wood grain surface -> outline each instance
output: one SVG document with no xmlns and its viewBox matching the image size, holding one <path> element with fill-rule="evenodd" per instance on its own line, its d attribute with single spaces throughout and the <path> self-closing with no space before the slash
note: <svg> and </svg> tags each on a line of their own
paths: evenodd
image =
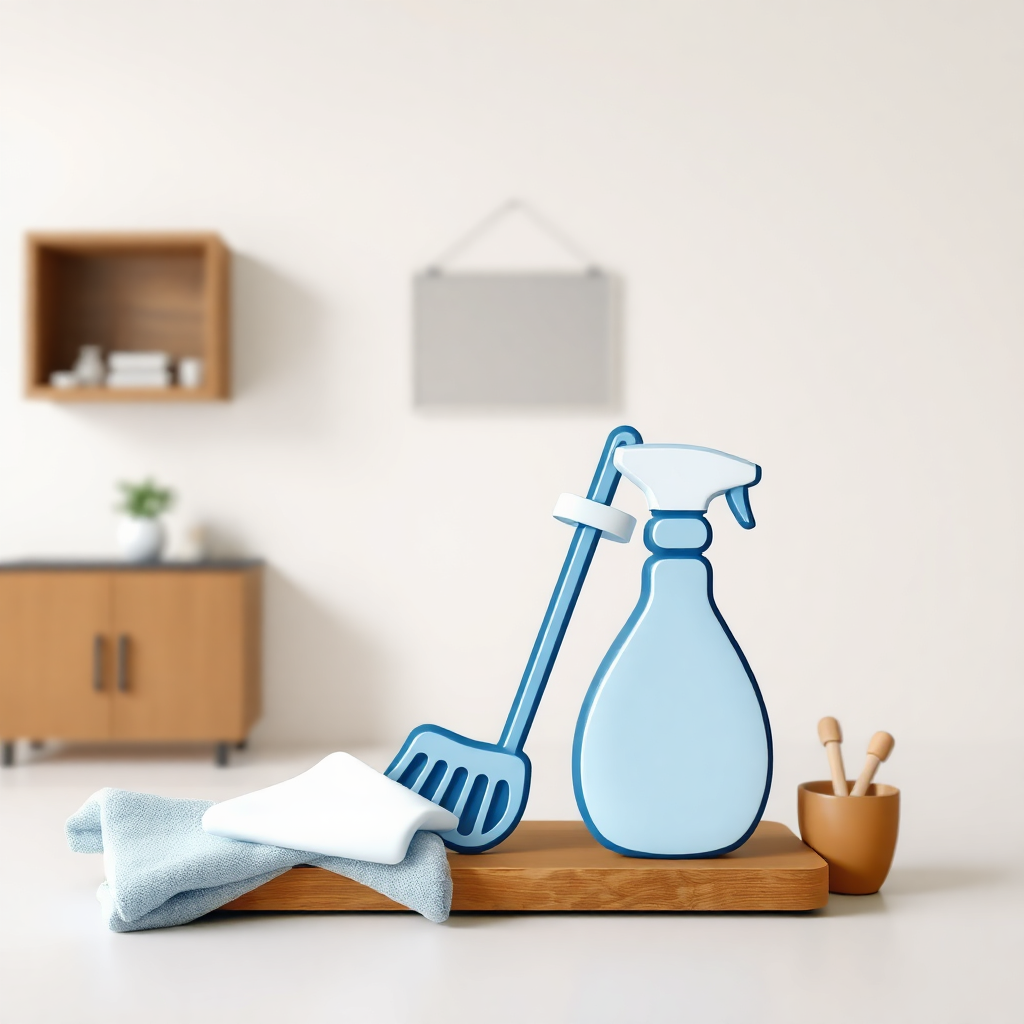
<svg viewBox="0 0 1024 1024">
<path fill-rule="evenodd" d="M 113 736 L 147 740 L 242 740 L 251 724 L 246 675 L 247 633 L 254 626 L 246 622 L 245 572 L 174 574 L 141 571 L 112 575 L 115 640 L 125 639 L 124 690 L 114 693 Z"/>
<path fill-rule="evenodd" d="M 206 401 L 230 396 L 230 251 L 216 233 L 32 233 L 26 238 L 26 395 L 64 402 L 87 401 Z M 104 387 L 60 389 L 48 384 L 51 371 L 71 369 L 82 345 L 97 345 L 104 351 L 164 351 L 174 358 L 199 357 L 204 360 L 204 382 L 197 389 L 172 388 L 115 389 Z"/>
<path fill-rule="evenodd" d="M 50 570 L 38 568 L 0 571 L 0 738 L 238 742 L 244 739 L 261 712 L 261 565 L 240 563 L 235 568 L 193 567 L 186 569 L 122 565 L 115 569 Z"/>
<path fill-rule="evenodd" d="M 828 865 L 781 823 L 761 822 L 747 844 L 729 855 L 705 860 L 666 860 L 623 857 L 598 845 L 580 821 L 524 821 L 504 844 L 482 855 L 448 854 L 453 881 L 452 911 L 804 911 L 824 906 L 828 899 Z M 407 909 L 374 891 L 324 869 L 299 866 L 223 907 L 231 911 L 358 911 Z"/>
<path fill-rule="evenodd" d="M 72 571 L 58 575 L 33 572 L 0 573 L 0 736 L 6 739 L 59 737 L 74 740 L 105 740 L 112 736 L 111 699 L 112 688 L 111 603 L 110 574 Z"/>
</svg>

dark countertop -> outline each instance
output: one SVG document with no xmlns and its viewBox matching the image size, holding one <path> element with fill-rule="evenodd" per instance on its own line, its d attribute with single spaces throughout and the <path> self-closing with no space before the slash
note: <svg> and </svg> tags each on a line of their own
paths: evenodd
<svg viewBox="0 0 1024 1024">
<path fill-rule="evenodd" d="M 213 559 L 202 561 L 181 561 L 173 560 L 139 563 L 134 563 L 113 559 L 30 559 L 0 562 L 0 572 L 30 571 L 142 571 L 195 572 L 226 571 L 242 571 L 264 566 L 264 560 L 255 558 Z"/>
</svg>

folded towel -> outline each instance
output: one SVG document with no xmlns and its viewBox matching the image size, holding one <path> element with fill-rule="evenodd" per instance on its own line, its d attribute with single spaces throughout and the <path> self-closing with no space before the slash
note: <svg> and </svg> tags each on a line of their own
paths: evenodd
<svg viewBox="0 0 1024 1024">
<path fill-rule="evenodd" d="M 214 805 L 203 815 L 202 826 L 209 833 L 228 838 L 384 864 L 399 864 L 405 857 L 412 838 L 418 831 L 445 832 L 455 829 L 460 821 L 453 813 L 383 775 L 345 752 L 334 752 L 294 779 Z M 326 807 L 336 809 L 332 814 L 323 813 Z"/>
<path fill-rule="evenodd" d="M 452 882 L 443 843 L 435 833 L 416 832 L 404 861 L 394 866 L 320 855 L 210 835 L 203 830 L 200 820 L 212 801 L 174 799 L 110 788 L 95 793 L 65 824 L 69 845 L 74 852 L 103 853 L 107 879 L 96 893 L 110 930 L 122 932 L 186 924 L 301 864 L 322 867 L 359 882 L 423 915 L 437 924 L 446 921 L 451 907 Z"/>
<path fill-rule="evenodd" d="M 165 388 L 171 385 L 171 376 L 169 370 L 115 370 L 108 374 L 106 381 L 108 387 L 115 388 Z"/>
<path fill-rule="evenodd" d="M 108 365 L 112 371 L 145 371 L 154 370 L 159 372 L 168 369 L 170 365 L 170 354 L 162 351 L 120 351 L 111 351 L 108 356 Z"/>
</svg>

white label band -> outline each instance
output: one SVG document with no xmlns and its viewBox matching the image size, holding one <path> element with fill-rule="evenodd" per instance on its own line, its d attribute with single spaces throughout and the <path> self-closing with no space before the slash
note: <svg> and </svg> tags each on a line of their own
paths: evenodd
<svg viewBox="0 0 1024 1024">
<path fill-rule="evenodd" d="M 636 523 L 636 518 L 613 507 L 582 497 L 564 492 L 559 496 L 552 514 L 557 520 L 571 526 L 583 525 L 595 528 L 601 531 L 603 537 L 619 543 L 628 543 Z"/>
</svg>

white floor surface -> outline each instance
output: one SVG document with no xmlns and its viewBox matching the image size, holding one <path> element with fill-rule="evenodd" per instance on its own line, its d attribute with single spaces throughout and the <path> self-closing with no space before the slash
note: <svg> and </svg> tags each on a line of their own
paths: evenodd
<svg viewBox="0 0 1024 1024">
<path fill-rule="evenodd" d="M 208 750 L 19 749 L 19 764 L 0 773 L 0 1015 L 1 1024 L 68 1021 L 319 1022 L 492 1022 L 773 1021 L 1016 1022 L 1024 1019 L 1018 981 L 1024 962 L 1024 808 L 1017 783 L 1024 768 L 1024 746 L 969 750 L 901 743 L 878 776 L 903 791 L 903 822 L 894 868 L 880 895 L 832 898 L 823 911 L 800 914 L 457 915 L 440 927 L 411 914 L 217 914 L 182 928 L 120 935 L 105 931 L 94 895 L 103 875 L 102 858 L 69 853 L 62 824 L 92 791 L 107 785 L 177 796 L 222 799 L 286 779 L 314 763 L 326 750 L 246 750 L 224 771 L 214 767 Z M 777 753 L 774 789 L 766 817 L 796 828 L 796 782 L 822 776 L 824 753 L 812 745 L 795 750 L 783 745 Z M 564 752 L 533 751 L 535 787 L 527 818 L 577 817 Z M 386 766 L 388 750 L 351 750 L 378 768 Z"/>
</svg>

